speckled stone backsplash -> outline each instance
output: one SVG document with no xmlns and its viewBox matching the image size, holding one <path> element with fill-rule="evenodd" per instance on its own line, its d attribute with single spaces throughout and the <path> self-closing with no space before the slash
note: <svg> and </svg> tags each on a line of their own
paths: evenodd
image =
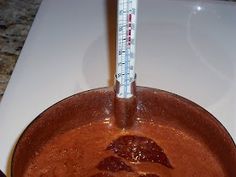
<svg viewBox="0 0 236 177">
<path fill-rule="evenodd" d="M 18 57 L 23 46 L 25 40 L 28 33 L 37 11 L 42 0 L 0 0 L 0 100 L 1 100 L 13 70 Z"/>
</svg>

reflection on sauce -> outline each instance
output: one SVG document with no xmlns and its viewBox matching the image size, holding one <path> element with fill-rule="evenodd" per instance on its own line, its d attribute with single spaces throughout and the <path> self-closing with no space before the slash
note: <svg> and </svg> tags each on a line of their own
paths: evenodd
<svg viewBox="0 0 236 177">
<path fill-rule="evenodd" d="M 112 142 L 107 148 L 107 150 L 110 150 L 117 154 L 118 156 L 123 158 L 131 162 L 142 162 L 159 163 L 169 168 L 173 168 L 169 161 L 169 160 L 161 147 L 157 145 L 158 144 L 151 139 L 146 137 L 145 137 L 130 135 L 125 135 L 127 136 L 122 136 Z"/>
<path fill-rule="evenodd" d="M 98 169 L 101 170 L 114 172 L 123 171 L 131 172 L 134 170 L 129 166 L 120 158 L 112 156 L 108 156 L 110 157 L 107 157 L 101 161 L 99 163 L 97 166 Z"/>
<path fill-rule="evenodd" d="M 121 159 L 122 158 L 132 163 L 132 162 L 137 163 L 144 162 L 155 163 L 159 163 L 169 168 L 173 168 L 168 159 L 162 148 L 155 143 L 152 139 L 145 137 L 133 135 L 124 135 L 126 136 L 121 136 L 117 138 L 117 139 L 113 141 L 107 146 L 106 150 L 110 150 L 114 153 L 118 155 L 120 158 L 112 156 L 107 157 L 98 163 L 97 167 L 98 169 L 104 171 L 116 172 L 120 171 L 124 171 L 137 173 L 138 175 L 138 172 L 134 172 L 134 170 Z M 141 177 L 159 177 L 158 175 L 154 174 L 142 174 L 138 176 Z"/>
</svg>

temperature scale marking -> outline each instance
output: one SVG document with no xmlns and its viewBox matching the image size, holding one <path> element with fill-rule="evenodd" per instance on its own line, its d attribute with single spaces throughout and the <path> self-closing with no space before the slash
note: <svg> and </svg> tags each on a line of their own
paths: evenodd
<svg viewBox="0 0 236 177">
<path fill-rule="evenodd" d="M 118 16 L 117 25 L 117 52 L 116 56 L 117 60 L 116 69 L 116 78 L 119 83 L 119 87 L 117 95 L 117 97 L 122 98 L 129 98 L 133 96 L 131 88 L 132 83 L 135 81 L 135 72 L 134 68 L 135 62 L 135 48 L 136 28 L 137 6 L 137 0 L 119 0 L 118 3 L 118 11 L 117 18 Z"/>
</svg>

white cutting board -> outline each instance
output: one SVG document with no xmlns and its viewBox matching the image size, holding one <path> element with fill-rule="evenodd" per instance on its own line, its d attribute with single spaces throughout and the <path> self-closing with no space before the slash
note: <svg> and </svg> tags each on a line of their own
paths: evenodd
<svg viewBox="0 0 236 177">
<path fill-rule="evenodd" d="M 16 141 L 23 129 L 41 112 L 54 103 L 72 94 L 92 88 L 111 85 L 113 78 L 114 50 L 115 44 L 112 32 L 115 28 L 115 22 L 112 18 L 111 12 L 115 13 L 111 0 L 44 0 L 41 5 L 26 41 L 0 106 L 0 169 L 6 172 L 11 152 Z M 199 104 L 216 116 L 228 130 L 236 141 L 236 59 L 236 34 L 236 4 L 216 1 L 207 1 L 203 2 L 176 0 L 139 0 L 138 18 L 136 72 L 137 70 L 137 84 L 164 89 L 181 95 Z"/>
</svg>

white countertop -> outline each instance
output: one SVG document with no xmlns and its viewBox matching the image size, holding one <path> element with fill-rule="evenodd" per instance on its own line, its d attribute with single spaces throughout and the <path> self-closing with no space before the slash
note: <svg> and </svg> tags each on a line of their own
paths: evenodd
<svg viewBox="0 0 236 177">
<path fill-rule="evenodd" d="M 6 172 L 10 154 L 17 139 L 25 127 L 41 112 L 51 105 L 64 98 L 78 92 L 92 88 L 111 85 L 113 80 L 114 68 L 114 41 L 115 34 L 111 35 L 116 24 L 111 13 L 115 14 L 113 0 L 44 0 L 41 5 L 26 41 L 0 106 L 0 169 Z M 139 0 L 137 43 L 136 71 L 138 76 L 136 84 L 164 89 L 181 95 L 199 104 L 216 116 L 228 130 L 236 141 L 236 59 L 236 34 L 236 4 L 211 1 L 204 2 L 176 0 Z"/>
</svg>

